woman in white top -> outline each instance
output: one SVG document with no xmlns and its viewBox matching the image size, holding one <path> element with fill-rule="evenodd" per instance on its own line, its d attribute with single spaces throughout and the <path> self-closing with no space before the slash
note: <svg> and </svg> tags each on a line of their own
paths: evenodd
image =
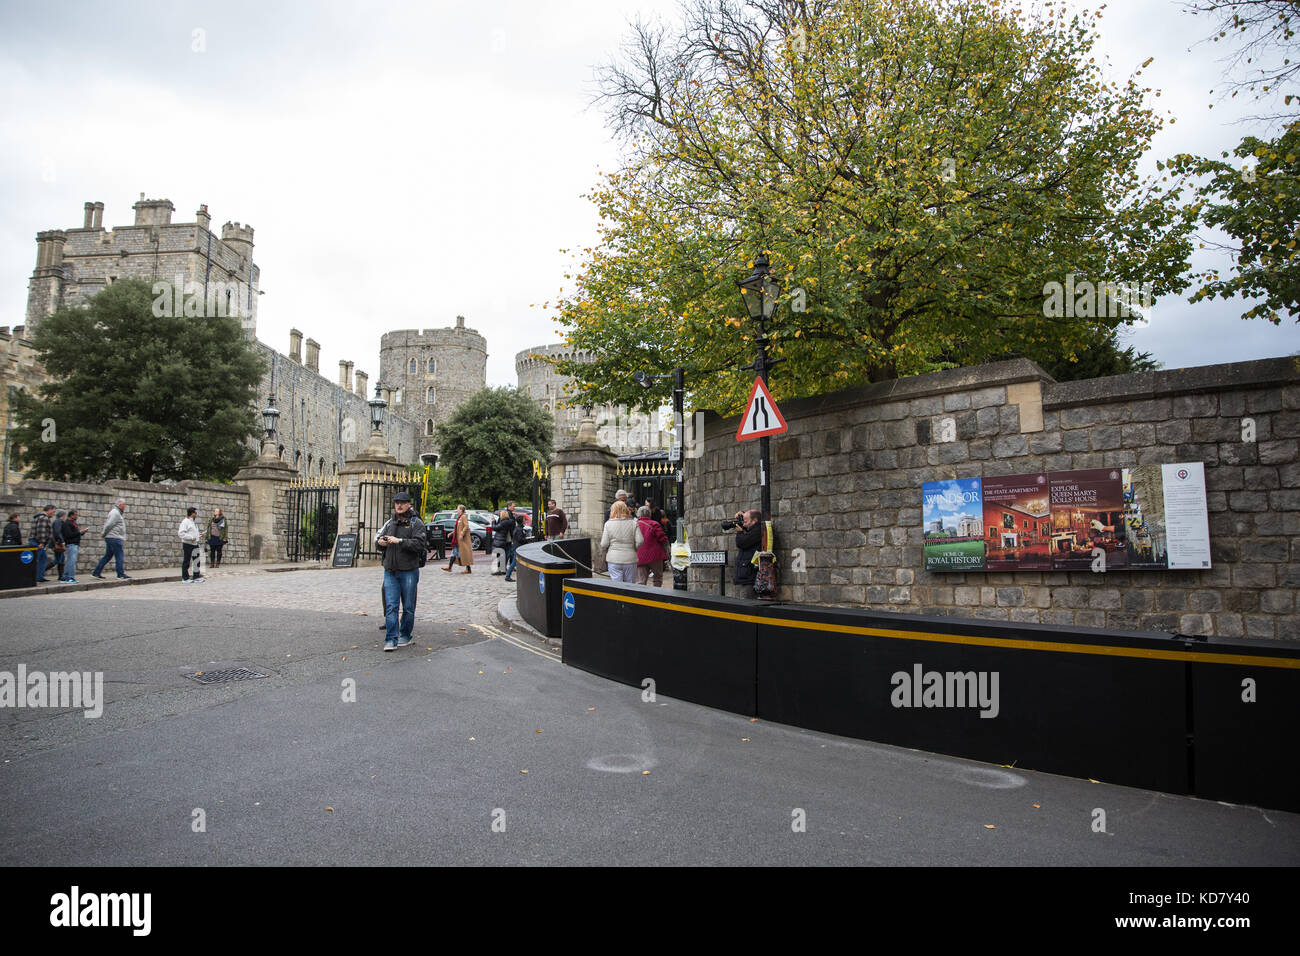
<svg viewBox="0 0 1300 956">
<path fill-rule="evenodd" d="M 621 499 L 612 506 L 610 519 L 605 523 L 600 546 L 605 553 L 611 580 L 635 583 L 637 561 L 636 552 L 643 542 L 642 534 L 627 505 Z"/>
</svg>

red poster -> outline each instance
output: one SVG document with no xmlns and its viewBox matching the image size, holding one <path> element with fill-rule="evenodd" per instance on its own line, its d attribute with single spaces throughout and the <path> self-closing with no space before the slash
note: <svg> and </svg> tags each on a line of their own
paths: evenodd
<svg viewBox="0 0 1300 956">
<path fill-rule="evenodd" d="M 1050 570 L 1052 566 L 1052 521 L 1049 506 L 1049 481 L 1046 473 L 982 478 L 983 514 L 985 542 L 985 569 L 989 571 L 1018 570 Z"/>
</svg>

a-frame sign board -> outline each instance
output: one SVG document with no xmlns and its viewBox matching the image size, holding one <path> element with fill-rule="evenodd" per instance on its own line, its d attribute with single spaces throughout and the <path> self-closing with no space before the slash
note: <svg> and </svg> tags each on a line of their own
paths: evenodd
<svg viewBox="0 0 1300 956">
<path fill-rule="evenodd" d="M 736 435 L 737 442 L 787 432 L 788 426 L 772 398 L 761 377 L 756 377 L 751 395 Z"/>
</svg>

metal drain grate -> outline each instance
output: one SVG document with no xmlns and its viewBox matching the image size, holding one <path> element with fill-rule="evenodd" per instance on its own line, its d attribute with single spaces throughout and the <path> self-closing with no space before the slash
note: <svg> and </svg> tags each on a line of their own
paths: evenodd
<svg viewBox="0 0 1300 956">
<path fill-rule="evenodd" d="M 208 684 L 262 678 L 270 676 L 250 669 L 238 668 L 191 674 L 184 675 L 190 679 L 202 684 Z"/>
</svg>

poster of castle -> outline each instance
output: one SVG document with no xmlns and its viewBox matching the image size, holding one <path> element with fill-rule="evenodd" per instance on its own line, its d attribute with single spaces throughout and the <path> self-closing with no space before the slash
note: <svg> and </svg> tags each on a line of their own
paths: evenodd
<svg viewBox="0 0 1300 956">
<path fill-rule="evenodd" d="M 985 568 L 990 571 L 1013 570 L 1050 570 L 1053 566 L 1052 548 L 1053 526 L 1049 503 L 1049 480 L 1046 473 L 990 477 L 982 478 L 983 518 L 985 533 Z"/>
<path fill-rule="evenodd" d="M 1128 567 L 1132 569 L 1168 569 L 1167 533 L 1164 505 L 1162 465 L 1146 465 L 1122 469 L 1122 485 L 1124 502 Z"/>
<path fill-rule="evenodd" d="M 1128 555 L 1121 468 L 1104 468 L 1052 473 L 1048 476 L 1052 525 L 1051 544 L 1053 570 L 1092 570 L 1101 556 L 1093 552 L 1104 552 L 1104 569 L 1109 570 L 1127 567 Z"/>
<path fill-rule="evenodd" d="M 985 566 L 985 549 L 981 500 L 981 478 L 970 478 L 923 483 L 924 562 L 926 571 L 982 571 Z"/>
</svg>

